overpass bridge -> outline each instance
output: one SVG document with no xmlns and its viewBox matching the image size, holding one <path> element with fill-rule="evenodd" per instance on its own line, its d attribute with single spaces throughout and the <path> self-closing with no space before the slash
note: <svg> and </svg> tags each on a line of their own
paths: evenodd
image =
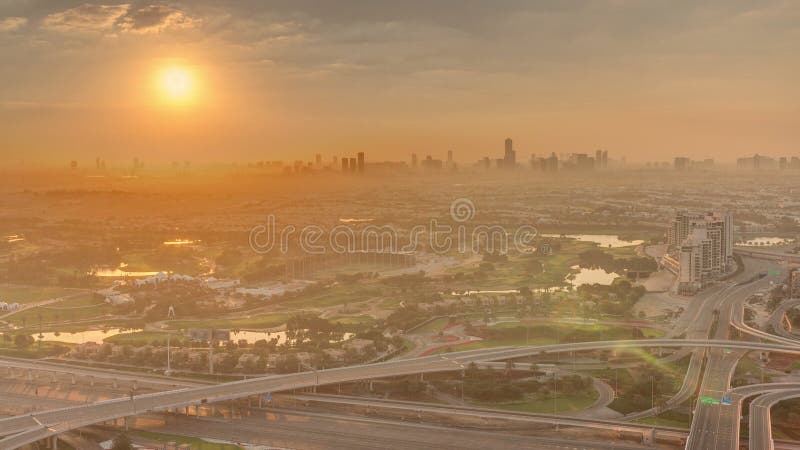
<svg viewBox="0 0 800 450">
<path fill-rule="evenodd" d="M 747 248 L 739 247 L 735 247 L 733 251 L 735 254 L 752 258 L 780 261 L 785 261 L 789 264 L 800 264 L 800 254 L 794 254 L 783 252 L 778 250 L 760 249 L 748 247 Z"/>
<path fill-rule="evenodd" d="M 786 353 L 800 355 L 800 346 L 720 340 L 696 339 L 651 339 L 590 342 L 539 346 L 473 350 L 441 355 L 429 356 L 371 364 L 265 377 L 216 385 L 195 387 L 109 400 L 93 404 L 71 407 L 0 420 L 0 435 L 7 436 L 0 440 L 0 449 L 12 449 L 93 424 L 145 413 L 261 395 L 267 392 L 285 391 L 313 387 L 321 385 L 406 375 L 465 370 L 467 363 L 512 359 L 551 353 L 636 348 L 681 347 L 738 349 Z"/>
</svg>

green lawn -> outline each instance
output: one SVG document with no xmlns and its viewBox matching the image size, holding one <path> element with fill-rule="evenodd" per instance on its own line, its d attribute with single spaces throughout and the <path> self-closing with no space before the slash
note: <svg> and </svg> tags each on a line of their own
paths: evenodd
<svg viewBox="0 0 800 450">
<path fill-rule="evenodd" d="M 57 287 L 45 286 L 28 286 L 6 285 L 0 285 L 0 300 L 9 303 L 14 303 L 27 304 L 73 294 L 81 290 Z"/>
<path fill-rule="evenodd" d="M 193 450 L 244 450 L 242 447 L 231 444 L 222 444 L 209 442 L 203 439 L 191 437 L 158 433 L 138 431 L 131 434 L 132 438 L 140 437 L 145 439 L 154 440 L 165 443 L 170 442 L 175 442 L 178 444 L 189 444 Z"/>
<path fill-rule="evenodd" d="M 169 321 L 168 324 L 171 329 L 204 328 L 233 329 L 260 329 L 276 327 L 285 324 L 288 319 L 294 315 L 294 313 L 271 313 L 249 317 L 230 319 L 213 319 L 181 320 Z"/>
<path fill-rule="evenodd" d="M 375 319 L 373 317 L 365 315 L 358 316 L 351 316 L 341 317 L 335 318 L 330 320 L 330 322 L 345 325 L 371 325 L 375 323 Z"/>
<path fill-rule="evenodd" d="M 554 412 L 554 402 L 552 397 L 547 398 L 509 403 L 480 403 L 479 406 L 484 407 L 511 411 L 546 414 Z M 591 394 L 576 395 L 559 393 L 555 401 L 555 405 L 556 413 L 565 413 L 582 410 L 591 406 L 598 399 L 598 394 L 595 392 Z"/>
<path fill-rule="evenodd" d="M 434 354 L 446 353 L 450 348 L 453 351 L 461 351 L 487 348 L 502 347 L 525 346 L 526 342 L 525 338 L 520 339 L 504 339 L 500 340 L 490 339 L 485 339 L 480 341 L 438 349 Z M 555 344 L 555 337 L 551 338 L 529 338 L 526 345 L 533 345 L 537 346 Z"/>
<path fill-rule="evenodd" d="M 162 332 L 138 331 L 139 332 L 119 334 L 105 338 L 104 341 L 109 343 L 126 344 L 136 345 L 138 346 L 151 344 L 154 341 L 163 341 L 165 346 L 169 333 Z M 182 335 L 177 335 L 173 334 L 172 341 L 175 342 L 185 337 Z"/>
<path fill-rule="evenodd" d="M 576 241 L 571 239 L 560 240 L 561 248 L 552 255 L 544 257 L 540 256 L 514 256 L 503 262 L 493 262 L 494 270 L 487 271 L 485 279 L 463 281 L 466 288 L 486 290 L 508 289 L 526 286 L 533 288 L 547 288 L 565 285 L 565 277 L 579 261 L 578 255 L 582 252 L 594 247 L 594 243 Z M 531 275 L 527 272 L 526 263 L 533 259 L 540 261 L 543 266 L 543 272 Z M 478 267 L 468 268 L 461 267 L 449 272 L 454 274 L 458 272 L 473 273 Z M 453 286 L 460 289 L 462 286 Z"/>
<path fill-rule="evenodd" d="M 534 323 L 506 322 L 491 326 L 490 329 L 498 329 L 517 330 L 506 338 L 489 338 L 467 344 L 455 346 L 451 348 L 456 351 L 497 347 L 535 345 L 545 345 L 569 342 L 570 333 L 579 332 L 586 334 L 587 339 L 580 339 L 584 341 L 619 340 L 632 338 L 632 328 L 620 326 L 598 325 L 599 324 L 587 325 L 552 323 Z M 656 337 L 664 335 L 660 330 L 640 329 L 646 337 Z M 526 325 L 530 329 L 527 338 L 525 331 Z M 481 336 L 480 328 L 477 328 L 476 335 Z M 543 330 L 548 330 L 553 332 L 544 335 Z M 445 352 L 447 349 L 441 349 L 437 353 Z M 426 326 L 435 324 L 436 320 Z"/>
<path fill-rule="evenodd" d="M 436 333 L 444 328 L 449 322 L 449 318 L 439 318 L 429 322 L 422 326 L 414 330 L 411 334 L 417 334 Z"/>
<path fill-rule="evenodd" d="M 133 251 L 125 253 L 121 256 L 121 260 L 128 265 L 123 270 L 134 272 L 157 272 L 162 271 L 195 276 L 202 272 L 202 266 L 193 249 L 186 247 L 182 248 L 177 247 L 171 248 L 160 249 L 156 251 Z"/>
<path fill-rule="evenodd" d="M 381 291 L 379 287 L 373 286 L 366 286 L 362 284 L 349 284 L 345 285 L 338 285 L 322 290 L 321 292 L 303 295 L 297 298 L 280 302 L 279 304 L 281 308 L 319 308 L 349 304 L 365 301 L 381 295 Z"/>
<path fill-rule="evenodd" d="M 64 344 L 52 342 L 35 342 L 23 348 L 18 348 L 13 341 L 13 338 L 17 333 L 8 333 L 12 340 L 10 341 L 0 338 L 0 355 L 14 357 L 36 359 L 59 354 L 69 348 L 70 344 Z"/>
<path fill-rule="evenodd" d="M 6 320 L 19 326 L 23 325 L 27 328 L 37 329 L 41 320 L 43 327 L 51 327 L 59 323 L 104 317 L 114 313 L 114 307 L 94 297 L 89 293 L 84 293 L 75 298 L 44 306 L 24 310 L 10 316 Z"/>
</svg>

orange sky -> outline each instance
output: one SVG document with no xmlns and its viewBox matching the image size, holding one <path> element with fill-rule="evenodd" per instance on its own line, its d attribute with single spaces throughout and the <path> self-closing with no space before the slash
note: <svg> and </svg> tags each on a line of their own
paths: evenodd
<svg viewBox="0 0 800 450">
<path fill-rule="evenodd" d="M 315 152 L 330 155 L 366 151 L 371 160 L 407 160 L 411 152 L 441 157 L 451 148 L 461 162 L 501 154 L 503 138 L 511 135 L 522 160 L 532 153 L 609 150 L 613 156 L 627 156 L 629 160 L 667 160 L 678 154 L 731 160 L 744 154 L 800 155 L 800 89 L 796 80 L 800 63 L 800 3 L 787 1 L 644 1 L 610 0 L 553 2 L 452 0 L 395 2 L 367 1 L 267 1 L 155 3 L 97 3 L 6 0 L 0 3 L 0 148 L 5 160 L 90 160 L 129 161 L 134 154 L 150 161 L 190 160 L 199 162 L 268 159 L 310 159 Z M 193 99 L 185 102 L 167 102 L 155 78 L 165 67 L 182 67 L 192 75 Z"/>
</svg>

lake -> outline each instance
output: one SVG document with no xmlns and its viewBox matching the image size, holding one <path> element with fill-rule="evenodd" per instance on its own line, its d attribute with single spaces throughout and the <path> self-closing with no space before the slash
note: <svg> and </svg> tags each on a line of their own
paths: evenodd
<svg viewBox="0 0 800 450">
<path fill-rule="evenodd" d="M 608 285 L 612 284 L 614 280 L 620 276 L 619 274 L 612 272 L 607 272 L 603 269 L 594 269 L 580 268 L 579 272 L 568 275 L 566 281 L 574 287 L 587 284 L 595 284 Z"/>
<path fill-rule="evenodd" d="M 643 244 L 643 240 L 621 240 L 618 235 L 585 234 L 570 234 L 563 236 L 570 239 L 574 239 L 579 241 L 596 243 L 601 247 L 609 247 L 614 248 L 632 246 Z M 542 234 L 543 237 L 558 238 L 562 236 L 558 234 Z"/>
<path fill-rule="evenodd" d="M 59 342 L 71 344 L 82 344 L 90 342 L 94 342 L 99 344 L 103 343 L 105 339 L 113 336 L 130 334 L 143 331 L 140 329 L 129 329 L 111 328 L 103 330 L 88 330 L 77 332 L 46 332 L 39 334 L 33 334 L 34 340 L 46 342 Z M 230 331 L 229 336 L 231 341 L 236 342 L 244 339 L 249 344 L 253 344 L 259 340 L 268 340 L 277 339 L 279 345 L 285 344 L 288 340 L 286 331 L 262 331 L 241 330 L 237 331 Z M 353 338 L 355 333 L 343 333 L 343 338 L 340 340 L 332 340 L 331 343 L 341 342 Z M 185 337 L 181 335 L 173 335 L 173 338 Z M 125 343 L 123 338 L 119 343 Z"/>
<path fill-rule="evenodd" d="M 41 333 L 42 339 L 38 333 L 33 335 L 34 339 L 49 342 L 60 342 L 72 344 L 83 344 L 89 342 L 94 342 L 99 344 L 103 343 L 104 339 L 121 334 L 128 334 L 143 331 L 140 329 L 128 329 L 113 328 L 102 330 L 88 330 L 77 332 L 61 332 L 57 334 L 56 332 L 49 332 Z"/>
<path fill-rule="evenodd" d="M 123 277 L 147 277 L 156 275 L 161 272 L 155 271 L 144 271 L 140 272 L 134 271 L 126 271 L 127 264 L 122 262 L 118 268 L 94 268 L 93 272 L 95 276 L 100 277 L 125 278 Z"/>
</svg>

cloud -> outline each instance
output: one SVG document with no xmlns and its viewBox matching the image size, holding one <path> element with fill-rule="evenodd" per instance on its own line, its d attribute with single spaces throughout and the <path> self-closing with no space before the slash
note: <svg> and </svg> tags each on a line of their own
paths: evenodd
<svg viewBox="0 0 800 450">
<path fill-rule="evenodd" d="M 28 19 L 24 17 L 9 17 L 4 19 L 0 19 L 0 32 L 4 32 L 13 31 L 18 29 L 28 23 Z"/>
<path fill-rule="evenodd" d="M 192 27 L 196 24 L 197 20 L 186 15 L 182 10 L 168 6 L 162 5 L 148 5 L 127 14 L 121 21 L 120 28 L 126 31 L 137 33 L 157 33 L 169 29 L 187 28 Z"/>
<path fill-rule="evenodd" d="M 126 4 L 116 5 L 102 5 L 84 4 L 73 8 L 50 14 L 45 17 L 42 22 L 43 27 L 54 30 L 67 32 L 74 31 L 86 31 L 99 32 L 108 30 L 112 30 L 119 19 L 128 13 L 130 5 Z"/>
<path fill-rule="evenodd" d="M 157 4 L 153 4 L 134 9 L 128 4 L 113 5 L 91 4 L 87 3 L 74 8 L 50 14 L 43 19 L 42 24 L 44 28 L 65 32 L 81 31 L 102 32 L 126 32 L 142 34 L 147 33 L 157 33 L 170 29 L 181 29 L 195 26 L 200 21 L 189 16 L 182 10 L 174 7 Z"/>
</svg>

